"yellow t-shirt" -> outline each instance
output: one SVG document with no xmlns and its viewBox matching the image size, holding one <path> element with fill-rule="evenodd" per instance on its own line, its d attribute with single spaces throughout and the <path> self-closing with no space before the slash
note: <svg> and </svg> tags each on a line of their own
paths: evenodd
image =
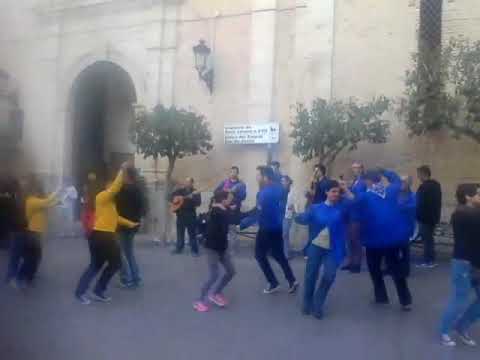
<svg viewBox="0 0 480 360">
<path fill-rule="evenodd" d="M 118 215 L 115 202 L 115 197 L 121 189 L 123 184 L 123 171 L 120 171 L 114 181 L 109 188 L 101 192 L 96 196 L 95 203 L 95 221 L 94 230 L 106 232 L 115 232 L 119 224 L 128 227 L 132 228 L 136 226 L 136 224 Z"/>
<path fill-rule="evenodd" d="M 47 216 L 47 209 L 55 205 L 57 201 L 55 193 L 50 195 L 46 198 L 42 198 L 34 196 L 28 196 L 26 199 L 26 216 L 28 224 L 28 230 L 35 232 L 42 233 L 46 232 L 48 219 Z"/>
<path fill-rule="evenodd" d="M 328 228 L 328 226 L 321 231 L 320 232 L 314 240 L 313 238 L 312 244 L 327 250 L 331 248 L 331 244 L 330 235 Z"/>
</svg>

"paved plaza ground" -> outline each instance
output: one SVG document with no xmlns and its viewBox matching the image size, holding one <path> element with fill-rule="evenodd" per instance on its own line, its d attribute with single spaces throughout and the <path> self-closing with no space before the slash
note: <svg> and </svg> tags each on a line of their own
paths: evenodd
<svg viewBox="0 0 480 360">
<path fill-rule="evenodd" d="M 480 359 L 480 350 L 460 346 L 453 350 L 438 345 L 435 331 L 449 290 L 448 263 L 433 270 L 414 270 L 411 283 L 415 306 L 412 313 L 401 313 L 396 297 L 390 285 L 392 305 L 386 308 L 371 306 L 372 294 L 367 272 L 359 275 L 340 274 L 328 300 L 325 319 L 321 321 L 300 315 L 299 296 L 289 295 L 285 292 L 268 296 L 262 294 L 264 280 L 253 258 L 252 249 L 244 249 L 236 258 L 237 276 L 225 293 L 232 302 L 227 310 L 215 310 L 205 314 L 194 313 L 191 305 L 206 274 L 205 259 L 187 255 L 173 256 L 166 250 L 142 239 L 138 244 L 138 256 L 144 273 L 145 287 L 135 291 L 111 287 L 112 303 L 83 306 L 75 301 L 72 294 L 77 281 L 88 260 L 86 244 L 83 239 L 52 239 L 47 243 L 36 288 L 23 293 L 2 285 L 0 289 L 0 360 L 147 360 L 151 359 L 174 360 L 211 360 L 270 359 L 274 360 L 317 359 L 394 360 Z M 304 259 L 298 258 L 293 261 L 293 267 L 299 279 L 303 279 Z M 0 266 L 4 269 L 6 265 L 6 253 L 0 252 Z M 478 325 L 471 333 L 480 340 L 480 329 Z"/>
</svg>

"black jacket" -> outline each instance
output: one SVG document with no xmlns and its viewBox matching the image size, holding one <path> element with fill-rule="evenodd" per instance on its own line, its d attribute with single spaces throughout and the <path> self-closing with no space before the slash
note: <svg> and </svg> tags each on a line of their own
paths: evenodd
<svg viewBox="0 0 480 360">
<path fill-rule="evenodd" d="M 430 179 L 426 181 L 421 184 L 417 191 L 417 208 L 416 212 L 417 216 L 417 220 L 421 223 L 429 225 L 435 225 L 439 223 L 441 217 L 442 195 L 441 187 L 439 183 L 435 180 Z"/>
<path fill-rule="evenodd" d="M 181 196 L 185 197 L 184 202 L 181 208 L 176 212 L 177 216 L 177 220 L 192 220 L 196 219 L 196 208 L 201 205 L 201 195 L 197 193 L 193 194 L 196 190 L 195 189 L 189 190 L 184 188 L 180 188 L 172 193 L 171 197 L 171 201 L 177 196 Z"/>
<path fill-rule="evenodd" d="M 209 216 L 207 228 L 207 236 L 204 244 L 205 248 L 220 252 L 225 252 L 228 247 L 228 237 L 227 237 L 229 225 L 229 214 L 228 210 L 224 210 L 216 206 L 212 206 Z"/>
<path fill-rule="evenodd" d="M 475 268 L 480 269 L 480 209 L 471 208 L 466 206 L 459 206 L 452 216 L 452 224 L 454 236 L 454 248 L 453 257 L 456 259 L 470 261 Z"/>
<path fill-rule="evenodd" d="M 119 215 L 127 219 L 135 222 L 139 222 L 141 218 L 145 216 L 147 207 L 146 204 L 146 195 L 140 187 L 136 184 L 124 184 L 121 190 L 116 197 L 116 204 Z"/>
</svg>

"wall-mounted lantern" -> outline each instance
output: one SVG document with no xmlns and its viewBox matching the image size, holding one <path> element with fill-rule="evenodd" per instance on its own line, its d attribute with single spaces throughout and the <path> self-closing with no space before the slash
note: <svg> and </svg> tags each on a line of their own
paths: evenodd
<svg viewBox="0 0 480 360">
<path fill-rule="evenodd" d="M 195 58 L 195 68 L 197 71 L 200 79 L 205 82 L 211 94 L 213 93 L 214 72 L 212 64 L 211 53 L 211 49 L 206 45 L 204 40 L 200 40 L 198 44 L 192 48 L 193 50 Z"/>
</svg>

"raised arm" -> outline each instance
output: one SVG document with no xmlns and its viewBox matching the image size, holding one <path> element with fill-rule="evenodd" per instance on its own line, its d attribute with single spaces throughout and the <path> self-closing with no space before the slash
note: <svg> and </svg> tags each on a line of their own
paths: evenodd
<svg viewBox="0 0 480 360">
<path fill-rule="evenodd" d="M 389 184 L 387 188 L 387 196 L 390 197 L 395 197 L 396 200 L 398 198 L 397 197 L 401 190 L 401 186 L 402 182 L 400 176 L 395 172 L 391 170 L 382 170 L 382 175 L 388 180 Z"/>
<path fill-rule="evenodd" d="M 111 185 L 104 191 L 100 192 L 97 196 L 96 201 L 101 203 L 105 203 L 111 201 L 113 201 L 114 197 L 118 194 L 122 187 L 123 183 L 124 172 L 122 168 L 118 173 L 115 179 Z"/>
<path fill-rule="evenodd" d="M 43 209 L 47 208 L 52 207 L 57 204 L 58 200 L 58 192 L 54 192 L 45 198 L 38 198 L 34 197 L 29 199 L 29 203 L 32 209 Z"/>
</svg>

